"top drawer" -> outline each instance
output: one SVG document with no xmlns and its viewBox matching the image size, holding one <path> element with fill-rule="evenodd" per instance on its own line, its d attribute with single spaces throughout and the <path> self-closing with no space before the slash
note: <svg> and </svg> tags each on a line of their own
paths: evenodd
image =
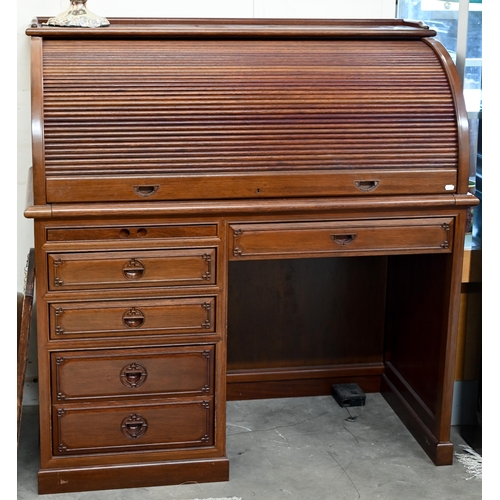
<svg viewBox="0 0 500 500">
<path fill-rule="evenodd" d="M 211 285 L 216 283 L 216 250 L 212 248 L 151 251 L 96 252 L 78 253 L 54 253 L 48 255 L 48 262 L 49 290 L 70 290 L 149 287 Z"/>
<path fill-rule="evenodd" d="M 123 241 L 167 239 L 182 239 L 205 238 L 217 237 L 217 224 L 190 224 L 132 225 L 122 224 L 114 226 L 62 227 L 48 228 L 46 236 L 47 241 L 52 242 L 85 241 Z"/>
<path fill-rule="evenodd" d="M 248 259 L 292 258 L 310 256 L 359 255 L 368 254 L 437 253 L 450 253 L 453 242 L 454 219 L 450 217 L 430 218 L 335 221 L 288 223 L 253 223 L 231 224 L 233 236 L 230 246 L 230 260 Z"/>
</svg>

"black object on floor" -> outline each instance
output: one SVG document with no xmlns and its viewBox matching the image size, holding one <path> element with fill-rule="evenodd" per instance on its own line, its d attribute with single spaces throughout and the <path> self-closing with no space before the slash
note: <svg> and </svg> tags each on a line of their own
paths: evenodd
<svg viewBox="0 0 500 500">
<path fill-rule="evenodd" d="M 332 395 L 333 397 L 341 407 L 347 407 L 364 406 L 366 401 L 366 397 L 364 392 L 360 388 L 357 384 L 352 383 L 350 384 L 336 384 L 332 385 Z"/>
</svg>

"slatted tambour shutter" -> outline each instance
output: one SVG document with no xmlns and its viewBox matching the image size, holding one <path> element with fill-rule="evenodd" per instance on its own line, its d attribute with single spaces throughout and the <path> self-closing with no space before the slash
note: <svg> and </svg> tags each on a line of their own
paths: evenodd
<svg viewBox="0 0 500 500">
<path fill-rule="evenodd" d="M 457 119 L 449 82 L 437 54 L 423 41 L 343 40 L 106 40 L 106 50 L 100 50 L 100 40 L 45 40 L 43 54 L 43 105 L 46 176 L 53 201 L 65 201 L 57 179 L 63 179 L 67 190 L 73 179 L 113 176 L 171 181 L 172 191 L 159 190 L 160 198 L 188 199 L 195 188 L 197 197 L 220 198 L 245 197 L 244 189 L 228 185 L 231 179 L 249 180 L 268 173 L 284 175 L 282 189 L 269 190 L 267 195 L 336 195 L 334 176 L 341 173 L 377 171 L 407 174 L 429 170 L 429 176 L 436 175 L 438 187 L 418 188 L 423 192 L 443 192 L 445 183 L 455 184 L 457 165 Z M 217 188 L 208 184 L 205 191 L 197 182 L 215 175 L 219 177 Z M 105 195 L 113 199 L 129 199 L 119 189 Z M 332 185 L 311 191 L 311 184 Z M 303 193 L 297 184 L 309 184 Z"/>
</svg>

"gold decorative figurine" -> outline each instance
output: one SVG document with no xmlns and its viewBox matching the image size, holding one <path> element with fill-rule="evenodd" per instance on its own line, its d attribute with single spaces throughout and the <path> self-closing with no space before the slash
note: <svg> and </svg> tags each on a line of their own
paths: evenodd
<svg viewBox="0 0 500 500">
<path fill-rule="evenodd" d="M 109 26 L 110 25 L 109 21 L 105 18 L 92 13 L 86 7 L 87 0 L 70 0 L 70 5 L 68 9 L 55 17 L 51 18 L 47 21 L 46 25 L 50 26 L 69 27 L 85 27 L 92 28 Z"/>
</svg>

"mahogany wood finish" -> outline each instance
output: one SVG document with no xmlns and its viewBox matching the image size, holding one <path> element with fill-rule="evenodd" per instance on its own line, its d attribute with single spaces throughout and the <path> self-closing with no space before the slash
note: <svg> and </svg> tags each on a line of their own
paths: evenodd
<svg viewBox="0 0 500 500">
<path fill-rule="evenodd" d="M 198 298 L 185 298 L 154 300 L 148 299 L 137 299 L 123 301 L 101 302 L 54 303 L 50 305 L 50 335 L 52 339 L 87 338 L 107 338 L 114 337 L 160 335 L 188 332 L 193 335 L 215 331 L 215 298 L 203 296 Z"/>
<path fill-rule="evenodd" d="M 458 77 L 450 57 L 424 24 L 393 20 L 381 21 L 113 19 L 106 29 L 66 29 L 46 26 L 40 17 L 26 30 L 32 41 L 33 190 L 25 215 L 35 219 L 35 233 L 40 422 L 39 493 L 48 493 L 228 480 L 229 466 L 225 448 L 225 400 L 329 394 L 332 382 L 356 382 L 367 392 L 381 391 L 436 464 L 450 464 L 453 456 L 450 438 L 451 401 L 466 210 L 478 201 L 467 192 L 469 158 L 467 120 Z"/>
<path fill-rule="evenodd" d="M 209 345 L 193 346 L 171 347 L 163 349 L 138 349 L 132 354 L 127 351 L 105 350 L 101 351 L 58 353 L 52 354 L 52 368 L 55 375 L 53 382 L 53 402 L 62 401 L 91 400 L 111 397 L 118 398 L 133 394 L 144 397 L 166 394 L 191 394 L 196 395 L 213 394 L 214 347 Z M 105 385 L 101 384 L 103 379 L 110 381 Z"/>
<path fill-rule="evenodd" d="M 92 254 L 84 253 L 52 253 L 48 254 L 49 280 L 49 290 L 79 290 L 101 288 L 105 289 L 120 288 L 132 288 L 150 286 L 159 287 L 181 285 L 214 284 L 215 278 L 213 270 L 216 264 L 215 249 L 211 248 L 152 251 L 96 252 Z"/>
</svg>

